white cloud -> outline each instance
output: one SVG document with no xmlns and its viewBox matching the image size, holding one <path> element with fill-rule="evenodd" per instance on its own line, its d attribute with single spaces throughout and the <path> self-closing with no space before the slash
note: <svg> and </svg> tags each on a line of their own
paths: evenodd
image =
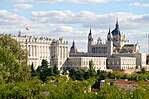
<svg viewBox="0 0 149 99">
<path fill-rule="evenodd" d="M 12 25 L 21 24 L 25 24 L 26 18 L 22 16 L 17 16 L 19 15 L 6 11 L 8 10 L 0 10 L 0 25 Z"/>
<path fill-rule="evenodd" d="M 9 1 L 22 2 L 53 2 L 51 3 L 56 2 L 66 2 L 79 3 L 103 3 L 117 1 L 125 1 L 123 0 L 2 0 L 5 1 Z"/>
<path fill-rule="evenodd" d="M 33 6 L 29 4 L 16 4 L 18 5 L 14 5 L 15 12 L 16 11 L 20 11 L 28 9 L 33 8 Z"/>
<path fill-rule="evenodd" d="M 114 26 L 115 22 L 118 16 L 119 19 L 120 25 L 123 29 L 133 29 L 144 28 L 148 28 L 149 24 L 149 14 L 143 15 L 137 15 L 129 13 L 120 12 L 112 13 L 103 14 L 99 14 L 92 12 L 87 11 L 75 12 L 66 10 L 64 11 L 32 11 L 31 16 L 32 14 L 32 21 L 39 23 L 54 24 L 66 24 L 64 25 L 71 24 L 79 24 L 83 26 L 84 27 L 89 27 L 90 25 L 95 28 L 106 29 L 110 25 Z"/>
<path fill-rule="evenodd" d="M 130 6 L 141 7 L 149 7 L 149 4 L 143 4 L 136 2 L 132 3 L 131 2 Z"/>
<path fill-rule="evenodd" d="M 36 24 L 33 22 L 27 19 L 26 17 L 17 15 L 17 14 L 10 12 L 6 10 L 0 10 L 0 27 L 2 32 L 2 29 L 7 31 L 7 30 L 11 29 L 9 30 L 13 29 L 11 30 L 16 29 L 17 30 L 21 29 L 25 29 L 26 25 L 27 26 L 30 28 L 35 29 L 40 28 L 44 28 L 47 26 L 40 23 Z M 4 30 L 3 32 L 5 32 Z"/>
</svg>

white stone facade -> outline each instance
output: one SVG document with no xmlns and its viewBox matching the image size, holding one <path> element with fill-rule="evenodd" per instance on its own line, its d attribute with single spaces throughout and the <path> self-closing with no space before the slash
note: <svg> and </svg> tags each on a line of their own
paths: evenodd
<svg viewBox="0 0 149 99">
<path fill-rule="evenodd" d="M 94 65 L 94 69 L 96 70 L 100 70 L 98 69 L 102 70 L 106 70 L 106 59 L 108 58 L 104 57 L 70 57 L 68 58 L 67 59 L 67 60 L 64 66 L 63 67 L 64 71 L 66 68 L 67 70 L 72 69 L 89 69 L 89 61 L 91 61 L 92 60 Z"/>
<path fill-rule="evenodd" d="M 144 53 L 118 53 L 120 54 L 116 53 L 118 54 L 113 54 L 113 56 L 118 57 L 132 57 L 136 58 L 136 65 L 138 68 L 143 67 L 141 68 L 146 67 L 146 54 Z"/>
<path fill-rule="evenodd" d="M 28 53 L 28 65 L 31 65 L 33 62 L 34 67 L 36 68 L 41 65 L 41 61 L 44 59 L 48 61 L 50 67 L 51 66 L 57 65 L 59 69 L 60 69 L 62 65 L 67 58 L 68 52 L 68 42 L 63 40 L 62 38 L 58 39 L 59 40 L 51 39 L 46 37 L 42 37 L 38 38 L 38 37 L 27 36 L 23 36 L 19 35 L 20 36 L 12 36 L 12 38 L 16 39 L 19 43 L 20 41 L 21 46 L 23 49 L 27 49 Z"/>
<path fill-rule="evenodd" d="M 136 58 L 132 57 L 110 57 L 108 58 L 107 59 L 107 69 L 112 69 L 121 70 L 132 69 L 136 69 Z"/>
</svg>

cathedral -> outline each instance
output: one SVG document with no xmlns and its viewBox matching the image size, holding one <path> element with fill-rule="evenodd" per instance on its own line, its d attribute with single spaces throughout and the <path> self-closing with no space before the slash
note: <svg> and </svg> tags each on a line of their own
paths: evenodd
<svg viewBox="0 0 149 99">
<path fill-rule="evenodd" d="M 89 33 L 88 36 L 88 53 L 93 55 L 94 56 L 111 56 L 112 54 L 119 53 L 138 53 L 140 52 L 140 48 L 139 44 L 127 44 L 127 40 L 125 39 L 125 35 L 120 31 L 118 22 L 117 20 L 115 28 L 112 32 L 109 28 L 109 32 L 107 34 L 107 39 L 105 44 L 103 44 L 102 39 L 100 37 L 97 39 L 97 43 L 93 43 L 93 39 L 91 31 L 91 28 Z"/>
<path fill-rule="evenodd" d="M 94 43 L 94 40 L 92 30 L 90 29 L 88 36 L 88 40 L 87 53 L 83 52 L 78 52 L 74 40 L 71 49 L 70 48 L 69 58 L 73 58 L 82 57 L 82 58 L 87 57 L 91 60 L 95 58 L 96 57 L 94 64 L 98 65 L 102 62 L 97 60 L 100 60 L 105 61 L 104 64 L 103 64 L 96 68 L 96 65 L 95 68 L 96 69 L 103 67 L 102 69 L 106 70 L 105 69 L 105 65 L 106 67 L 106 69 L 120 69 L 118 70 L 132 69 L 141 68 L 146 66 L 146 54 L 140 52 L 140 47 L 138 43 L 134 44 L 132 44 L 128 43 L 128 40 L 126 40 L 125 36 L 120 30 L 119 23 L 117 19 L 115 26 L 115 28 L 111 31 L 110 27 L 109 30 L 107 34 L 107 38 L 105 43 L 104 44 L 102 40 L 99 36 L 96 43 Z M 83 62 L 84 64 L 87 62 Z M 104 58 L 103 60 L 101 59 Z M 86 61 L 88 61 L 87 59 Z"/>
</svg>

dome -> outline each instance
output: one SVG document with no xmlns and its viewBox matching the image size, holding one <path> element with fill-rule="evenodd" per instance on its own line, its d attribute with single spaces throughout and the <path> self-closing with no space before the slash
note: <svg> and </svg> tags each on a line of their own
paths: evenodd
<svg viewBox="0 0 149 99">
<path fill-rule="evenodd" d="M 120 30 L 115 28 L 112 32 L 112 35 L 115 36 L 120 36 L 121 32 L 120 34 Z"/>
<path fill-rule="evenodd" d="M 117 20 L 115 29 L 112 31 L 112 35 L 115 36 L 120 36 L 121 34 L 119 28 L 118 20 Z"/>
</svg>

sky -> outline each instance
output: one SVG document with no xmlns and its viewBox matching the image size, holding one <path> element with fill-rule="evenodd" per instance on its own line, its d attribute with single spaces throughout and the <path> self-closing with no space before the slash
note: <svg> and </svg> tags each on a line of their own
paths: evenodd
<svg viewBox="0 0 149 99">
<path fill-rule="evenodd" d="M 141 52 L 148 53 L 148 38 L 146 34 L 149 34 L 149 0 L 0 0 L 0 33 L 5 33 L 13 35 L 18 35 L 20 30 L 22 35 L 28 35 L 38 37 L 48 37 L 53 39 L 57 39 L 63 37 L 65 41 L 69 41 L 69 48 L 72 44 L 73 39 L 74 40 L 79 51 L 87 52 L 87 39 L 90 28 L 92 29 L 92 34 L 94 38 L 95 43 L 99 37 L 103 39 L 103 42 L 105 42 L 109 27 L 112 31 L 115 27 L 115 24 L 118 17 L 120 29 L 123 34 L 125 34 L 126 39 L 130 41 L 127 43 L 138 43 L 141 48 Z M 24 30 L 28 26 L 29 31 Z"/>
</svg>

